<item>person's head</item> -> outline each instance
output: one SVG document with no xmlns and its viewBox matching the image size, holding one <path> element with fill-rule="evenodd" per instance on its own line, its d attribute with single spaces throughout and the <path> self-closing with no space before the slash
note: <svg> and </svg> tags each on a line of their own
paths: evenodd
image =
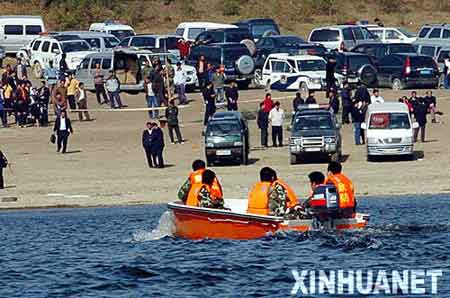
<svg viewBox="0 0 450 298">
<path fill-rule="evenodd" d="M 212 82 L 208 82 L 207 86 L 205 87 L 212 89 L 213 87 L 213 83 Z"/>
<path fill-rule="evenodd" d="M 220 67 L 217 67 L 216 70 L 217 73 L 220 73 L 221 71 Z"/>
<path fill-rule="evenodd" d="M 194 160 L 192 164 L 192 170 L 195 171 L 199 170 L 204 169 L 206 168 L 206 164 L 203 160 L 197 159 L 199 160 Z"/>
<path fill-rule="evenodd" d="M 199 59 L 200 61 L 204 61 L 205 59 L 204 55 L 200 55 Z"/>
<path fill-rule="evenodd" d="M 168 66 L 169 65 L 173 64 L 172 63 L 170 58 L 166 58 Z"/>
<path fill-rule="evenodd" d="M 399 98 L 398 101 L 398 102 L 403 103 L 404 102 L 403 98 Z"/>
<path fill-rule="evenodd" d="M 379 90 L 378 89 L 374 89 L 373 92 L 373 93 L 375 96 L 379 96 Z"/>
<path fill-rule="evenodd" d="M 416 91 L 412 91 L 411 93 L 411 97 L 416 97 L 417 96 L 417 92 Z"/>
<path fill-rule="evenodd" d="M 151 129 L 152 127 L 152 123 L 151 122 L 147 122 L 146 125 L 147 129 Z"/>
<path fill-rule="evenodd" d="M 213 171 L 209 170 L 205 170 L 202 175 L 202 183 L 211 186 L 213 184 L 216 177 L 215 173 Z"/>
<path fill-rule="evenodd" d="M 82 82 L 81 81 L 78 85 L 78 86 L 80 89 L 84 89 L 84 83 Z"/>
<path fill-rule="evenodd" d="M 350 87 L 349 83 L 346 81 L 344 81 L 343 84 L 344 89 L 349 89 Z"/>
<path fill-rule="evenodd" d="M 402 98 L 404 102 L 408 100 L 408 97 L 407 96 L 403 96 Z"/>
<path fill-rule="evenodd" d="M 95 67 L 96 69 L 100 69 L 100 64 L 98 63 L 96 63 Z"/>
<path fill-rule="evenodd" d="M 169 105 L 171 106 L 175 106 L 175 101 L 176 100 L 172 99 L 169 101 Z"/>
<path fill-rule="evenodd" d="M 342 169 L 342 165 L 338 162 L 335 161 L 331 161 L 328 165 L 328 166 L 327 170 L 329 174 L 337 174 L 341 173 Z"/>
<path fill-rule="evenodd" d="M 21 64 L 21 62 L 22 62 L 20 57 L 19 57 L 15 60 L 17 60 L 17 64 Z"/>
<path fill-rule="evenodd" d="M 322 172 L 316 171 L 312 172 L 308 175 L 308 177 L 310 182 L 311 190 L 313 190 L 314 191 L 319 185 L 324 184 L 325 180 L 325 177 Z"/>
<path fill-rule="evenodd" d="M 432 92 L 433 91 L 430 90 L 426 91 L 426 96 L 432 97 L 430 96 L 432 96 Z"/>
<path fill-rule="evenodd" d="M 65 81 L 66 80 L 62 79 L 60 80 L 59 81 L 59 86 L 64 87 L 65 83 Z"/>
<path fill-rule="evenodd" d="M 278 101 L 277 100 L 274 104 L 275 108 L 278 110 L 280 107 L 280 102 Z"/>
<path fill-rule="evenodd" d="M 314 97 L 315 96 L 315 92 L 312 90 L 310 90 L 308 94 L 309 94 L 310 97 Z"/>
<path fill-rule="evenodd" d="M 301 93 L 300 92 L 296 92 L 296 98 L 301 98 Z"/>
<path fill-rule="evenodd" d="M 270 93 L 266 93 L 265 98 L 267 99 L 271 99 L 271 94 Z"/>
<path fill-rule="evenodd" d="M 109 73 L 110 77 L 114 77 L 115 73 L 113 70 L 110 70 Z"/>
<path fill-rule="evenodd" d="M 268 167 L 263 167 L 260 171 L 260 181 L 263 182 L 273 182 L 275 178 L 274 173 L 274 172 L 276 173 L 272 168 Z"/>
<path fill-rule="evenodd" d="M 236 82 L 237 81 L 232 81 L 231 83 L 231 87 L 236 88 L 238 86 Z"/>
<path fill-rule="evenodd" d="M 177 62 L 176 65 L 178 69 L 181 69 L 182 64 L 180 63 L 182 62 Z"/>
<path fill-rule="evenodd" d="M 61 115 L 60 113 L 61 117 L 62 118 L 66 118 L 67 115 L 65 110 L 61 111 Z"/>
</svg>

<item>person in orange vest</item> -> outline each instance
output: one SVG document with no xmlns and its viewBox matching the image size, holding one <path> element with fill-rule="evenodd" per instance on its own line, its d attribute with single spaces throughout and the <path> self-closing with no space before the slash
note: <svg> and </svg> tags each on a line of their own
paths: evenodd
<svg viewBox="0 0 450 298">
<path fill-rule="evenodd" d="M 247 212 L 253 214 L 277 216 L 285 216 L 289 210 L 291 199 L 294 203 L 294 198 L 292 196 L 293 191 L 288 192 L 286 184 L 277 179 L 276 171 L 269 167 L 265 167 L 260 170 L 260 182 L 255 184 L 249 193 L 248 198 L 248 207 Z M 294 196 L 296 201 L 295 193 Z"/>
<path fill-rule="evenodd" d="M 212 189 L 216 176 L 214 172 L 210 170 L 205 170 L 202 174 L 202 179 L 201 183 L 193 184 L 187 196 L 186 205 L 191 206 L 209 208 L 213 208 L 224 209 L 224 202 L 222 197 L 218 198 L 214 196 Z"/>
<path fill-rule="evenodd" d="M 192 169 L 193 171 L 186 180 L 179 190 L 178 197 L 182 202 L 186 203 L 187 198 L 192 185 L 197 184 L 201 184 L 202 180 L 202 175 L 206 169 L 206 163 L 202 160 L 195 160 L 192 165 Z M 212 191 L 215 197 L 223 198 L 223 193 L 221 185 L 216 177 L 212 187 Z"/>
<path fill-rule="evenodd" d="M 325 181 L 325 184 L 333 184 L 336 186 L 339 196 L 339 208 L 344 215 L 349 215 L 349 216 L 355 212 L 356 204 L 354 193 L 354 187 L 352 181 L 346 176 L 342 172 L 342 165 L 338 162 L 331 161 L 328 166 L 328 176 Z"/>
</svg>

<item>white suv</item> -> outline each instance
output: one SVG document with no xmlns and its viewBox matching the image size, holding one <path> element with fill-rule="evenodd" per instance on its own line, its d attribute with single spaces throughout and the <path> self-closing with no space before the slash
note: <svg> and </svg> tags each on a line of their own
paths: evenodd
<svg viewBox="0 0 450 298">
<path fill-rule="evenodd" d="M 53 61 L 54 68 L 58 66 L 64 52 L 66 56 L 66 60 L 69 70 L 75 70 L 85 56 L 92 53 L 95 53 L 87 42 L 83 40 L 75 39 L 62 39 L 57 36 L 43 36 L 34 40 L 31 45 L 30 58 L 30 64 L 33 68 L 36 78 L 41 78 L 43 74 L 43 69 L 49 67 L 50 61 Z"/>
<path fill-rule="evenodd" d="M 308 42 L 321 44 L 328 49 L 333 50 L 351 50 L 356 46 L 362 43 L 367 43 L 380 42 L 380 40 L 366 28 L 362 26 L 354 25 L 338 25 L 334 26 L 330 26 L 318 28 L 313 29 L 309 35 Z"/>
<path fill-rule="evenodd" d="M 264 86 L 268 89 L 279 90 L 300 90 L 303 92 L 307 92 L 310 90 L 322 90 L 326 88 L 326 61 L 322 57 L 310 55 L 291 55 L 283 53 L 276 54 L 270 54 L 266 60 L 262 71 L 257 71 L 255 74 L 255 81 L 257 85 Z"/>
</svg>

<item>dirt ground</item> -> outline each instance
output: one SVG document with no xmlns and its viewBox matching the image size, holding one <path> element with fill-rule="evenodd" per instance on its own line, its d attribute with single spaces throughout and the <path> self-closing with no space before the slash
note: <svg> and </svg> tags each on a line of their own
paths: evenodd
<svg viewBox="0 0 450 298">
<path fill-rule="evenodd" d="M 192 104 L 181 110 L 182 132 L 188 143 L 171 145 L 165 128 L 166 146 L 164 156 L 168 166 L 164 169 L 149 169 L 147 165 L 141 143 L 141 134 L 148 117 L 147 112 L 122 110 L 112 112 L 109 108 L 97 106 L 94 93 L 89 95 L 89 108 L 99 110 L 91 112 L 95 120 L 90 122 L 79 122 L 75 113 L 70 114 L 75 132 L 69 139 L 69 154 L 58 154 L 54 145 L 49 142 L 52 127 L 40 128 L 36 127 L 0 129 L 0 146 L 11 163 L 11 167 L 4 170 L 7 189 L 0 190 L 0 208 L 63 207 L 159 203 L 175 201 L 177 191 L 189 172 L 192 160 L 204 157 L 201 133 L 202 106 L 201 94 L 187 94 Z M 345 161 L 343 165 L 345 173 L 353 179 L 358 197 L 450 192 L 450 170 L 449 137 L 450 91 L 435 90 L 439 108 L 446 114 L 438 118 L 440 123 L 427 125 L 427 143 L 417 143 L 415 148 L 417 159 L 412 161 L 398 160 L 387 160 L 379 162 L 366 162 L 365 146 L 354 146 L 351 126 L 347 125 L 342 128 Z M 255 120 L 250 120 L 251 138 L 251 164 L 247 166 L 222 166 L 213 168 L 223 185 L 225 198 L 246 198 L 249 188 L 257 181 L 259 169 L 264 166 L 274 167 L 282 178 L 292 185 L 300 197 L 304 197 L 308 192 L 307 174 L 314 170 L 326 171 L 327 162 L 314 162 L 309 164 L 289 165 L 288 147 L 259 150 L 259 133 Z M 241 91 L 239 107 L 241 111 L 255 112 L 265 90 L 254 90 Z M 145 108 L 144 95 L 123 95 L 124 102 L 131 108 Z M 273 92 L 273 98 L 280 100 L 285 111 L 291 111 L 292 93 Z M 395 92 L 382 89 L 381 94 L 387 101 L 395 101 L 402 95 L 409 95 L 410 91 Z M 289 133 L 285 131 L 284 136 L 286 145 Z M 420 90 L 418 94 L 423 95 L 426 90 Z M 324 94 L 319 96 L 324 102 Z"/>
</svg>

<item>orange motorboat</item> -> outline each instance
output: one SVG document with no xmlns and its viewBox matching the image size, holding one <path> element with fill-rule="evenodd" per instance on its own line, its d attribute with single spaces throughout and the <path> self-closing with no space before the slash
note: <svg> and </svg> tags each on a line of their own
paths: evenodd
<svg viewBox="0 0 450 298">
<path fill-rule="evenodd" d="M 286 220 L 280 217 L 250 214 L 246 213 L 247 200 L 226 200 L 226 206 L 232 210 L 213 209 L 187 206 L 180 202 L 169 203 L 168 207 L 173 213 L 175 228 L 174 235 L 178 237 L 190 239 L 202 239 L 206 238 L 217 239 L 257 239 L 278 231 L 296 231 L 303 232 L 318 229 L 317 221 L 310 219 Z M 320 223 L 320 227 L 324 227 L 335 230 L 347 230 L 364 228 L 368 224 L 369 214 L 356 213 L 353 218 L 342 218 L 332 219 Z"/>
</svg>

